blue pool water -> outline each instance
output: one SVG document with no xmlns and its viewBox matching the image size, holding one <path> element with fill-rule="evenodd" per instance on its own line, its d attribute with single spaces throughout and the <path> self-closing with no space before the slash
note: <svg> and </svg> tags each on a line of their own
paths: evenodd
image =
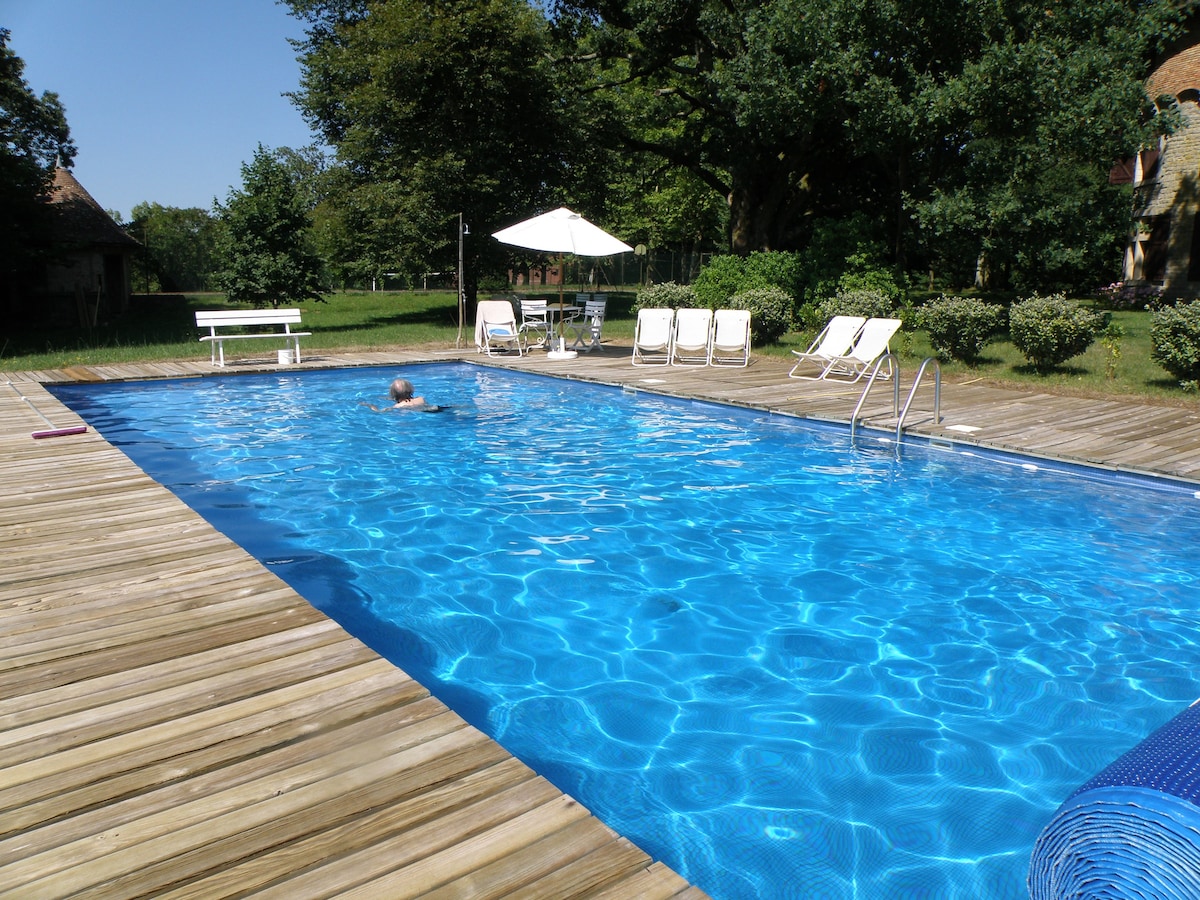
<svg viewBox="0 0 1200 900">
<path fill-rule="evenodd" d="M 1028 857 L 1038 833 L 1067 794 L 1200 695 L 1196 599 L 1200 503 L 1190 488 L 992 455 L 908 445 L 899 460 L 888 447 L 852 449 L 845 429 L 464 364 L 55 388 L 95 428 L 333 617 L 622 833 L 717 898 L 1023 898 Z M 370 412 L 397 373 L 412 379 L 430 401 L 452 404 L 440 414 Z"/>
</svg>

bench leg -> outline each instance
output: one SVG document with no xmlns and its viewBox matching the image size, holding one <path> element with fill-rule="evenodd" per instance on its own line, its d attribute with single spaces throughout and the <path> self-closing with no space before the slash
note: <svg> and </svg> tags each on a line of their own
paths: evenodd
<svg viewBox="0 0 1200 900">
<path fill-rule="evenodd" d="M 300 349 L 300 345 L 299 338 L 293 339 L 294 349 L 294 361 L 297 365 L 301 362 Z"/>
</svg>

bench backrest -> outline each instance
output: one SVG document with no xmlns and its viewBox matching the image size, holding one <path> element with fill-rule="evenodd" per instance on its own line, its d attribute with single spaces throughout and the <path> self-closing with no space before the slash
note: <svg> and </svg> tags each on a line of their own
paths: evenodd
<svg viewBox="0 0 1200 900">
<path fill-rule="evenodd" d="M 274 310 L 224 310 L 196 311 L 196 326 L 210 328 L 216 326 L 297 324 L 301 323 L 301 311 L 297 309 L 278 309 Z"/>
</svg>

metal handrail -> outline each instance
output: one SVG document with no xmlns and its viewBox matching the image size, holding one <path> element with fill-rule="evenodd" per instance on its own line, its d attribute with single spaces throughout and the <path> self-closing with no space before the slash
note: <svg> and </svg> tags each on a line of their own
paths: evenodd
<svg viewBox="0 0 1200 900">
<path fill-rule="evenodd" d="M 893 415 L 897 415 L 899 410 L 899 384 L 900 376 L 898 359 L 893 352 L 887 352 L 876 361 L 866 385 L 852 414 L 851 421 L 851 442 L 853 446 L 860 412 L 879 374 L 881 368 L 885 360 L 889 365 L 889 372 L 888 377 L 893 381 Z"/>
<path fill-rule="evenodd" d="M 904 421 L 915 397 L 917 390 L 928 367 L 932 364 L 934 368 L 934 424 L 939 424 L 942 419 L 940 412 L 940 394 L 941 384 L 940 365 L 936 358 L 931 357 L 925 359 L 919 368 L 910 392 L 902 410 L 898 417 L 895 436 L 897 444 L 901 441 Z"/>
</svg>

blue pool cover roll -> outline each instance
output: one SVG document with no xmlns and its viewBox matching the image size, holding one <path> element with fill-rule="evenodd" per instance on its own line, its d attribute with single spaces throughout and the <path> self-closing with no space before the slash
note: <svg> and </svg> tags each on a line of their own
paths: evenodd
<svg viewBox="0 0 1200 900">
<path fill-rule="evenodd" d="M 1200 897 L 1200 701 L 1196 702 L 1090 780 L 1065 801 L 1039 837 L 1031 858 L 1028 885 L 1032 900 L 1071 898 L 1103 900 L 1161 898 L 1196 900 Z"/>
</svg>

